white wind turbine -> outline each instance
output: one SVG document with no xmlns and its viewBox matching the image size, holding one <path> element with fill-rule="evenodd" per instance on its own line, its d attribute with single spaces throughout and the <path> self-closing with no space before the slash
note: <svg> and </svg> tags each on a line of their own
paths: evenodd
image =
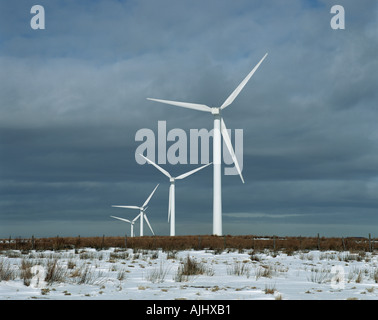
<svg viewBox="0 0 378 320">
<path fill-rule="evenodd" d="M 170 221 L 170 236 L 175 236 L 175 180 L 178 180 L 183 179 L 187 177 L 204 168 L 211 164 L 212 163 L 209 163 L 205 165 L 178 176 L 176 177 L 172 177 L 169 173 L 154 162 L 141 154 L 140 154 L 146 161 L 154 166 L 165 175 L 170 179 L 169 197 L 168 216 L 168 221 Z"/>
<path fill-rule="evenodd" d="M 267 52 L 259 62 L 239 85 L 231 94 L 220 107 L 210 107 L 203 104 L 199 104 L 166 100 L 147 98 L 149 100 L 191 109 L 212 113 L 214 117 L 213 146 L 213 223 L 213 235 L 222 235 L 222 205 L 221 182 L 221 138 L 222 135 L 226 146 L 230 153 L 234 163 L 243 183 L 245 182 L 232 146 L 231 140 L 229 136 L 223 119 L 221 113 L 221 111 L 231 104 L 238 95 L 255 72 L 266 57 Z"/>
<path fill-rule="evenodd" d="M 139 216 L 140 220 L 140 236 L 143 236 L 143 221 L 144 219 L 147 223 L 153 235 L 155 235 L 153 230 L 145 213 L 146 207 L 148 203 L 152 197 L 154 193 L 159 185 L 159 183 L 154 189 L 150 195 L 141 207 L 135 206 L 126 206 L 116 205 L 112 205 L 112 207 L 118 207 L 123 208 L 136 209 L 140 210 L 140 214 L 133 220 L 136 220 Z"/>
<path fill-rule="evenodd" d="M 131 237 L 134 237 L 135 236 L 134 229 L 134 224 L 136 220 L 140 217 L 140 214 L 138 214 L 137 217 L 136 217 L 132 220 L 131 221 L 127 219 L 114 216 L 110 216 L 110 217 L 126 222 L 130 223 L 131 227 Z"/>
</svg>

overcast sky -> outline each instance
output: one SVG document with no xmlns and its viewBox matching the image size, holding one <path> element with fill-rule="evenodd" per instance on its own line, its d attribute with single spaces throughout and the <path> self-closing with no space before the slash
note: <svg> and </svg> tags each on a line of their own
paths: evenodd
<svg viewBox="0 0 378 320">
<path fill-rule="evenodd" d="M 268 51 L 268 56 L 237 98 L 223 113 L 228 129 L 243 129 L 243 184 L 238 176 L 223 176 L 223 234 L 239 234 L 309 236 L 319 234 L 326 236 L 378 236 L 378 1 L 328 0 L 235 0 L 128 0 L 32 1 L 0 1 L 0 237 L 84 236 L 123 235 L 131 232 L 128 224 L 112 219 L 110 214 L 132 219 L 138 213 L 130 209 L 111 208 L 112 204 L 141 205 L 159 182 L 159 187 L 150 202 L 147 214 L 156 234 L 169 235 L 167 219 L 169 180 L 150 165 L 138 165 L 134 154 L 141 142 L 135 140 L 136 131 L 144 128 L 152 130 L 157 135 L 158 121 L 166 121 L 167 130 L 182 128 L 189 135 L 190 129 L 213 128 L 212 115 L 148 101 L 147 97 L 191 102 L 219 106 Z M 176 234 L 212 234 L 212 166 L 176 183 Z M 32 30 L 30 9 L 37 3 L 45 8 L 45 30 Z M 345 10 L 345 30 L 332 30 L 330 7 L 342 4 Z M 191 164 L 161 165 L 173 175 L 178 175 L 199 166 Z"/>
</svg>

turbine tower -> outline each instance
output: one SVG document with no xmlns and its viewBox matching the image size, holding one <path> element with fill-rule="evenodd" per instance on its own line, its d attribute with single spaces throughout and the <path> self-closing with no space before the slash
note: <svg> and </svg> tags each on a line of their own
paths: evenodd
<svg viewBox="0 0 378 320">
<path fill-rule="evenodd" d="M 146 207 L 148 203 L 152 197 L 154 193 L 159 185 L 159 183 L 154 189 L 152 192 L 141 207 L 135 206 L 126 206 L 116 205 L 112 205 L 112 207 L 118 207 L 123 208 L 136 209 L 140 210 L 140 214 L 139 215 L 136 219 L 139 217 L 140 219 L 140 236 L 143 236 L 143 221 L 144 219 L 147 223 L 153 235 L 155 235 L 153 230 L 145 213 L 145 212 L 147 208 Z"/>
<path fill-rule="evenodd" d="M 149 100 L 172 105 L 211 113 L 214 117 L 213 146 L 213 235 L 222 235 L 222 205 L 221 182 L 221 141 L 222 135 L 226 146 L 229 151 L 238 172 L 243 183 L 245 182 L 232 146 L 231 140 L 229 136 L 222 116 L 221 111 L 230 105 L 235 99 L 258 68 L 268 54 L 266 53 L 256 66 L 252 70 L 231 94 L 220 107 L 210 107 L 203 104 L 199 104 L 166 100 L 147 98 Z"/>
<path fill-rule="evenodd" d="M 134 237 L 135 236 L 134 229 L 134 224 L 136 220 L 140 217 L 140 214 L 138 214 L 137 217 L 136 217 L 131 221 L 127 219 L 122 218 L 114 216 L 110 216 L 110 217 L 126 222 L 130 223 L 131 227 L 131 237 Z"/>
<path fill-rule="evenodd" d="M 140 154 L 146 161 L 154 166 L 166 176 L 170 179 L 169 197 L 168 216 L 168 222 L 170 222 L 170 236 L 175 236 L 175 180 L 178 180 L 183 179 L 187 177 L 204 168 L 211 164 L 212 163 L 209 163 L 205 165 L 178 176 L 176 177 L 172 177 L 169 173 L 154 162 L 141 154 Z"/>
</svg>

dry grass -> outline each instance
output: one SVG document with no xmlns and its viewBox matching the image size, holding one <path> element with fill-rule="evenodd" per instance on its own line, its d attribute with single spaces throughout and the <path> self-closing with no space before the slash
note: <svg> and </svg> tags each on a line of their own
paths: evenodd
<svg viewBox="0 0 378 320">
<path fill-rule="evenodd" d="M 16 278 L 16 274 L 15 271 L 10 264 L 9 261 L 7 261 L 3 259 L 1 259 L 0 262 L 0 281 L 6 281 L 13 280 Z"/>
<path fill-rule="evenodd" d="M 160 263 L 159 267 L 154 268 L 152 271 L 151 270 L 147 276 L 147 280 L 151 281 L 153 283 L 160 283 L 164 282 L 165 278 L 167 275 L 169 271 L 169 268 L 165 267 L 162 261 L 160 261 Z"/>
<path fill-rule="evenodd" d="M 227 274 L 232 275 L 242 276 L 246 276 L 249 279 L 251 266 L 247 263 L 242 263 L 244 262 L 236 261 L 231 267 L 227 268 Z"/>
<path fill-rule="evenodd" d="M 192 249 L 196 250 L 208 249 L 218 253 L 228 249 L 245 250 L 253 249 L 255 253 L 260 252 L 266 249 L 285 252 L 290 256 L 294 251 L 303 250 L 332 250 L 343 251 L 344 249 L 351 252 L 365 252 L 370 251 L 369 242 L 368 238 L 351 238 L 299 237 L 279 237 L 247 235 L 243 236 L 223 236 L 196 235 L 192 236 L 150 236 L 127 238 L 127 248 L 151 250 L 160 249 L 167 252 L 171 252 Z M 125 237 L 60 237 L 56 237 L 48 238 L 22 239 L 4 239 L 0 240 L 0 250 L 55 250 L 89 248 L 94 248 L 98 250 L 114 247 L 125 248 Z M 372 239 L 373 243 L 377 240 Z"/>
<path fill-rule="evenodd" d="M 200 275 L 205 274 L 209 276 L 213 276 L 214 272 L 211 268 L 207 267 L 204 263 L 200 262 L 193 258 L 189 258 L 189 254 L 185 260 L 184 258 L 184 260 L 178 268 L 177 272 L 174 278 L 176 282 L 188 281 L 190 275 L 191 276 Z"/>
<path fill-rule="evenodd" d="M 53 259 L 55 260 L 51 260 L 47 261 L 47 267 L 45 279 L 48 285 L 51 285 L 56 282 L 64 282 L 66 275 L 66 269 L 62 267 L 59 263 L 57 259 Z"/>
<path fill-rule="evenodd" d="M 266 284 L 265 286 L 264 293 L 267 294 L 274 294 L 276 290 L 275 284 Z"/>
<path fill-rule="evenodd" d="M 189 254 L 186 259 L 185 259 L 180 267 L 181 271 L 182 274 L 187 276 L 204 274 L 205 272 L 205 268 L 203 264 L 204 263 L 199 262 L 193 258 L 190 258 Z"/>
<path fill-rule="evenodd" d="M 272 266 L 268 265 L 260 265 L 255 271 L 255 275 L 257 281 L 260 277 L 272 278 L 273 275 L 273 273 L 274 275 Z"/>
</svg>

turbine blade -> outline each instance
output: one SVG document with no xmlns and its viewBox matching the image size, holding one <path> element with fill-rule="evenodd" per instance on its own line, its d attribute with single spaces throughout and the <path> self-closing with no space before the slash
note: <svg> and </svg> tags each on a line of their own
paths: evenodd
<svg viewBox="0 0 378 320">
<path fill-rule="evenodd" d="M 140 209 L 140 207 L 136 206 L 126 206 L 116 205 L 112 205 L 112 207 L 128 208 L 133 209 Z"/>
<path fill-rule="evenodd" d="M 110 216 L 110 217 L 123 221 L 130 223 L 131 223 L 131 221 L 127 219 L 121 218 L 114 216 Z"/>
<path fill-rule="evenodd" d="M 152 197 L 154 193 L 159 185 L 159 183 L 154 189 L 150 195 L 142 206 L 143 209 L 148 203 Z"/>
<path fill-rule="evenodd" d="M 147 223 L 153 235 L 155 235 L 153 230 L 146 215 L 144 215 L 145 220 Z"/>
<path fill-rule="evenodd" d="M 223 118 L 221 120 L 221 131 L 223 138 L 232 158 L 236 168 L 238 172 L 243 183 L 244 183 L 244 179 L 241 172 L 237 159 L 232 146 L 231 140 L 227 131 L 226 125 L 225 124 Z"/>
<path fill-rule="evenodd" d="M 206 105 L 201 104 L 197 104 L 184 102 L 180 102 L 167 100 L 156 99 L 150 98 L 146 98 L 149 100 L 167 104 L 173 105 L 186 108 L 202 111 L 209 112 L 211 112 L 212 109 Z"/>
<path fill-rule="evenodd" d="M 140 213 L 132 220 L 132 224 L 133 223 L 139 218 L 141 214 Z"/>
<path fill-rule="evenodd" d="M 204 168 L 208 166 L 213 163 L 209 163 L 205 165 L 190 171 L 179 176 L 174 179 L 182 179 L 187 177 Z"/>
<path fill-rule="evenodd" d="M 141 154 L 139 155 L 141 156 L 149 163 L 154 166 L 165 175 L 169 178 L 171 178 L 171 175 L 165 170 L 158 165 L 154 162 Z"/>
<path fill-rule="evenodd" d="M 226 100 L 220 108 L 223 109 L 230 105 L 238 95 L 255 72 L 266 57 L 267 56 L 267 52 L 262 59 L 259 62 L 246 77 L 232 93 Z"/>
</svg>

